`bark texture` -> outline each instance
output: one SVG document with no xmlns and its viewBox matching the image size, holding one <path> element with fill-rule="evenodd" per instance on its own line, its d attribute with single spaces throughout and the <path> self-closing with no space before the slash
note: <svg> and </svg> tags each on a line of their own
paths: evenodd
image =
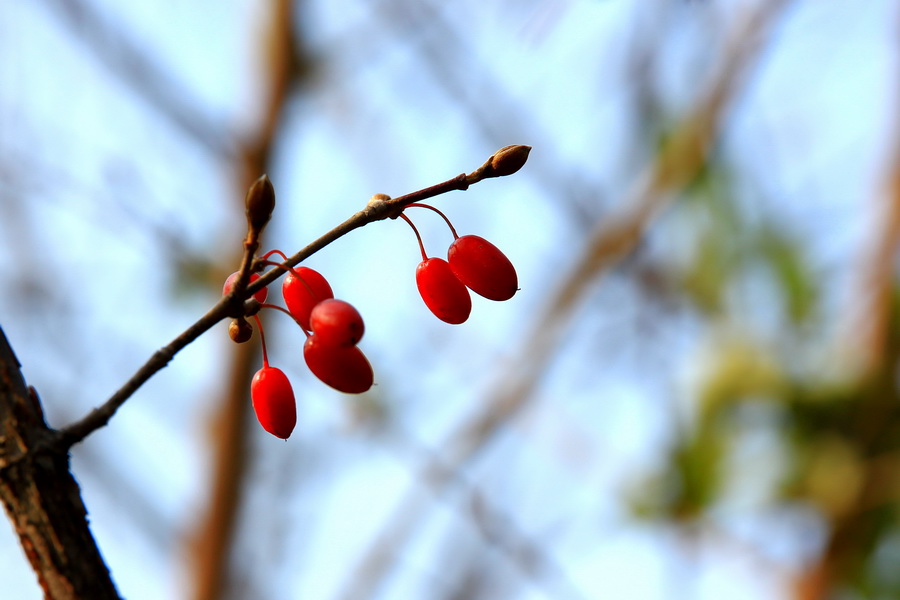
<svg viewBox="0 0 900 600">
<path fill-rule="evenodd" d="M 78 485 L 70 471 L 69 454 L 58 433 L 46 425 L 38 396 L 34 389 L 27 386 L 20 370 L 20 366 L 4 334 L 0 328 L 0 498 L 47 599 L 58 600 L 92 599 L 101 600 L 120 598 L 89 528 L 86 511 Z"/>
</svg>

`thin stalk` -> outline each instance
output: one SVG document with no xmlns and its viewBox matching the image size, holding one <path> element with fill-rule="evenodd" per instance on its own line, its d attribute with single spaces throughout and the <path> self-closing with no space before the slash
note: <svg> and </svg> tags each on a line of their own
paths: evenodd
<svg viewBox="0 0 900 600">
<path fill-rule="evenodd" d="M 427 260 L 428 256 L 424 248 L 424 245 L 420 234 L 416 227 L 411 220 L 405 214 L 401 213 L 400 216 L 413 230 L 416 236 L 421 252 L 423 260 Z"/>
</svg>

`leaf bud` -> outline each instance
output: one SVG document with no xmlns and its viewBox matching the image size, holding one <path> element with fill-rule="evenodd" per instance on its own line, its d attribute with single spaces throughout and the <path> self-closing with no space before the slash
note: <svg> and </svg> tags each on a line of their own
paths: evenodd
<svg viewBox="0 0 900 600">
<path fill-rule="evenodd" d="M 258 236 L 269 221 L 275 206 L 275 195 L 273 186 L 267 175 L 263 174 L 250 187 L 245 198 L 247 222 L 249 230 Z"/>
<path fill-rule="evenodd" d="M 510 145 L 502 148 L 495 153 L 489 160 L 491 176 L 505 176 L 510 175 L 518 171 L 526 162 L 532 147 L 525 145 Z"/>
</svg>

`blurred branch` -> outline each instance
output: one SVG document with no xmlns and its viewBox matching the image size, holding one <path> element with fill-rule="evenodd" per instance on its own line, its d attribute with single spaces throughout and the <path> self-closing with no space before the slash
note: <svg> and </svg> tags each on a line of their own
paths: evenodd
<svg viewBox="0 0 900 600">
<path fill-rule="evenodd" d="M 582 600 L 586 597 L 576 587 L 563 566 L 534 538 L 525 534 L 512 519 L 493 503 L 477 486 L 466 479 L 459 470 L 444 464 L 439 454 L 416 441 L 413 436 L 406 432 L 394 430 L 394 439 L 402 442 L 403 449 L 416 457 L 417 461 L 427 465 L 427 476 L 421 479 L 437 497 L 450 484 L 464 495 L 467 502 L 459 507 L 462 514 L 469 518 L 474 529 L 485 543 L 500 553 L 531 581 L 555 597 Z M 416 520 L 411 518 L 406 522 L 412 527 L 416 526 Z M 383 558 L 388 561 L 394 555 L 388 551 Z"/>
<path fill-rule="evenodd" d="M 883 192 L 874 199 L 878 204 L 874 207 L 871 233 L 863 238 L 867 243 L 860 258 L 858 270 L 859 276 L 848 338 L 844 347 L 852 350 L 845 358 L 853 360 L 860 376 L 864 379 L 872 376 L 882 367 L 892 326 L 890 319 L 894 299 L 895 271 L 897 252 L 900 245 L 900 118 L 895 110 L 894 117 L 893 154 L 885 178 Z M 895 88 L 900 94 L 900 69 L 895 78 Z M 898 13 L 898 25 L 900 25 L 900 13 Z M 900 41 L 900 32 L 896 37 Z"/>
<path fill-rule="evenodd" d="M 443 442 L 437 445 L 445 452 L 442 463 L 431 462 L 418 476 L 439 491 L 452 481 L 452 475 L 486 446 L 500 429 L 528 406 L 538 381 L 546 371 L 578 306 L 603 274 L 635 247 L 655 214 L 668 204 L 675 193 L 699 172 L 718 133 L 721 121 L 739 94 L 762 49 L 760 45 L 776 22 L 776 18 L 791 0 L 769 0 L 747 15 L 738 25 L 705 94 L 701 96 L 627 196 L 620 212 L 602 221 L 594 230 L 586 246 L 527 339 L 518 346 L 524 350 L 519 358 L 510 362 L 518 367 L 514 374 L 506 373 L 496 389 L 485 395 L 488 400 L 483 410 L 463 424 Z M 426 508 L 417 493 L 410 493 L 400 501 L 338 596 L 341 600 L 359 600 L 376 596 L 390 566 L 389 557 L 410 538 Z"/>
<path fill-rule="evenodd" d="M 51 13 L 93 52 L 95 59 L 135 92 L 135 97 L 145 102 L 197 143 L 219 157 L 227 159 L 235 154 L 235 148 L 231 141 L 232 137 L 221 123 L 212 119 L 199 108 L 200 103 L 192 101 L 186 86 L 177 82 L 173 76 L 147 55 L 130 39 L 122 32 L 121 27 L 106 16 L 88 0 L 43 0 Z"/>
<path fill-rule="evenodd" d="M 852 420 L 841 425 L 849 428 L 847 436 L 857 455 L 866 459 L 860 462 L 858 486 L 850 504 L 842 513 L 829 515 L 828 536 L 821 556 L 797 575 L 793 597 L 797 600 L 822 600 L 833 597 L 842 585 L 851 585 L 857 575 L 859 561 L 876 553 L 873 547 L 897 527 L 896 507 L 900 494 L 897 484 L 898 453 L 896 449 L 898 414 L 897 364 L 900 359 L 900 342 L 897 338 L 898 317 L 896 263 L 900 237 L 900 119 L 894 111 L 892 156 L 887 166 L 883 195 L 877 195 L 871 235 L 863 238 L 868 244 L 863 250 L 850 322 L 851 328 L 840 350 L 846 351 L 842 358 L 852 360 L 858 386 L 854 391 Z M 894 80 L 895 90 L 900 90 L 900 63 L 896 63 Z M 900 32 L 900 11 L 897 11 L 895 28 Z M 900 42 L 900 34 L 894 40 Z"/>
<path fill-rule="evenodd" d="M 587 598 L 573 583 L 563 567 L 553 559 L 545 546 L 523 534 L 511 519 L 500 510 L 490 504 L 483 494 L 472 493 L 470 505 L 471 518 L 483 539 L 504 554 L 538 585 L 547 588 L 557 588 L 555 597 L 582 600 Z"/>
<path fill-rule="evenodd" d="M 210 474 L 205 508 L 192 526 L 186 546 L 192 583 L 191 597 L 197 600 L 214 600 L 223 596 L 229 582 L 228 565 L 237 515 L 241 504 L 243 485 L 248 463 L 246 382 L 252 377 L 253 364 L 258 361 L 258 349 L 248 344 L 236 345 L 229 359 L 228 374 L 222 396 L 215 404 L 216 413 L 212 417 L 209 429 L 210 437 Z"/>
<path fill-rule="evenodd" d="M 447 6 L 432 2 L 394 2 L 380 4 L 374 12 L 383 25 L 375 29 L 387 31 L 390 37 L 407 40 L 421 66 L 417 70 L 430 77 L 436 87 L 465 112 L 473 123 L 472 130 L 490 145 L 498 144 L 510 139 L 526 139 L 545 150 L 540 161 L 535 163 L 530 172 L 533 181 L 545 189 L 547 198 L 566 198 L 572 200 L 563 206 L 574 225 L 581 226 L 590 222 L 597 214 L 598 181 L 587 184 L 572 165 L 561 162 L 551 150 L 558 141 L 558 135 L 548 134 L 540 128 L 537 120 L 529 117 L 523 106 L 488 70 L 491 61 L 479 55 L 465 37 L 459 34 L 458 24 L 444 16 Z M 368 21 L 346 33 L 334 45 L 342 49 L 340 54 L 344 61 L 331 76 L 335 81 L 335 86 L 344 85 L 360 70 L 371 66 L 372 58 L 370 44 L 364 43 L 353 55 L 345 49 L 368 39 L 373 25 Z"/>
<path fill-rule="evenodd" d="M 847 427 L 846 443 L 860 459 L 853 464 L 852 478 L 844 476 L 834 482 L 845 499 L 830 505 L 814 495 L 806 498 L 824 517 L 827 530 L 821 553 L 794 577 L 794 600 L 825 600 L 836 597 L 841 592 L 858 587 L 865 564 L 897 531 L 897 508 L 900 495 L 897 476 L 900 454 L 894 447 L 900 421 L 900 398 L 897 393 L 895 367 L 899 356 L 895 347 L 880 371 L 871 375 L 852 401 L 853 414 L 841 425 Z M 835 460 L 827 465 L 838 474 Z M 884 445 L 892 446 L 890 450 L 884 451 Z"/>
<path fill-rule="evenodd" d="M 248 421 L 247 383 L 252 376 L 253 365 L 259 361 L 259 347 L 242 344 L 233 348 L 225 397 L 218 403 L 210 433 L 212 472 L 208 505 L 203 518 L 199 520 L 190 540 L 194 583 L 193 598 L 197 600 L 216 600 L 224 596 L 229 587 L 229 562 L 249 461 L 247 449 Z M 246 289 L 254 256 L 260 244 L 259 236 L 271 216 L 275 201 L 274 190 L 265 173 L 269 170 L 272 153 L 282 132 L 285 109 L 299 71 L 293 68 L 298 55 L 293 24 L 294 0 L 275 0 L 269 3 L 269 13 L 258 36 L 259 41 L 266 44 L 263 67 L 267 75 L 258 128 L 237 160 L 237 170 L 242 173 L 241 187 L 248 189 L 245 208 L 248 220 L 248 232 L 244 242 L 239 274 L 233 292 L 241 295 Z M 253 194 L 258 200 L 265 196 L 263 215 L 258 214 L 260 207 L 250 208 Z"/>
</svg>

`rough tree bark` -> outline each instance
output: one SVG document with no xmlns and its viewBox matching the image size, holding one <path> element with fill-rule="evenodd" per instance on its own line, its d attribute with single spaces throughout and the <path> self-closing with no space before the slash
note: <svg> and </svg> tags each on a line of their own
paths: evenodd
<svg viewBox="0 0 900 600">
<path fill-rule="evenodd" d="M 20 365 L 4 333 L 0 327 L 0 497 L 46 598 L 54 600 L 72 600 L 88 598 L 102 600 L 120 598 L 88 525 L 87 515 L 78 485 L 71 473 L 68 448 L 62 443 L 58 432 L 46 425 L 37 392 L 27 385 L 20 370 Z"/>
</svg>

